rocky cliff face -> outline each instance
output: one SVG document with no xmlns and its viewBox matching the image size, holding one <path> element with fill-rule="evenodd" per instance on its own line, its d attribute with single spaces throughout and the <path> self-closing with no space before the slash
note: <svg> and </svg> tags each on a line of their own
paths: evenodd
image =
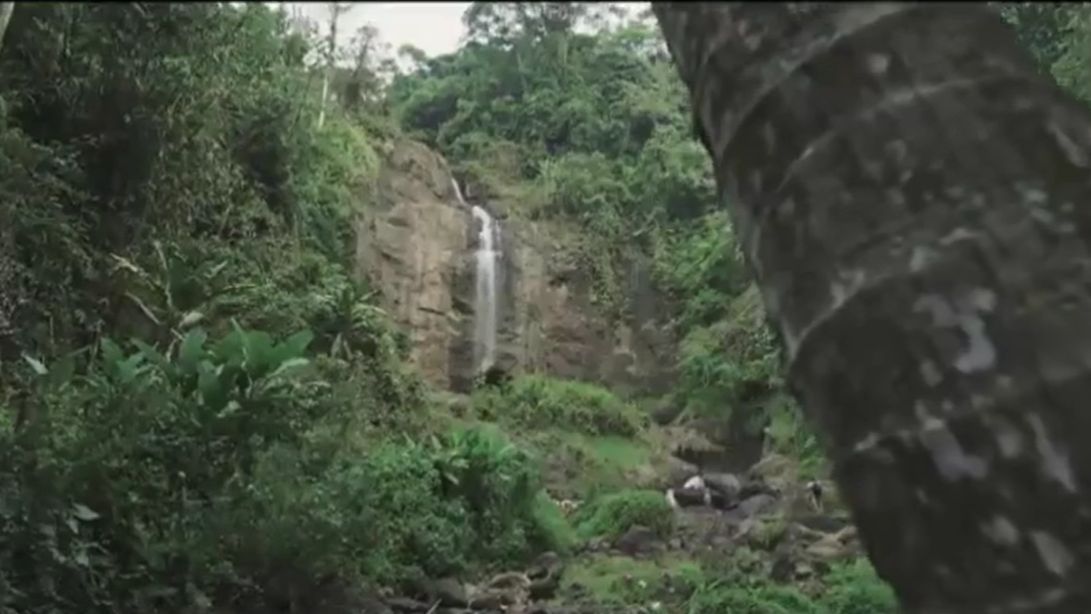
<svg viewBox="0 0 1091 614">
<path fill-rule="evenodd" d="M 412 360 L 432 385 L 455 390 L 468 390 L 474 377 L 473 324 L 475 271 L 473 254 L 478 233 L 468 206 L 458 201 L 448 164 L 441 156 L 418 143 L 404 141 L 392 147 L 374 189 L 373 204 L 361 218 L 357 230 L 357 271 L 380 292 L 382 304 L 409 333 L 412 341 Z M 672 384 L 675 340 L 660 316 L 668 311 L 664 301 L 654 287 L 642 261 L 628 262 L 629 274 L 624 282 L 628 314 L 620 321 L 612 321 L 591 301 L 591 281 L 585 273 L 562 263 L 556 254 L 559 239 L 533 223 L 502 219 L 502 255 L 499 278 L 497 367 L 511 373 L 538 372 L 604 383 L 616 389 L 662 392 Z"/>
</svg>

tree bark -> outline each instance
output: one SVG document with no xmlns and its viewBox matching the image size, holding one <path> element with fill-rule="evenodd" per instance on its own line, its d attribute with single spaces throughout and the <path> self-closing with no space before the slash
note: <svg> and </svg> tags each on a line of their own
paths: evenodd
<svg viewBox="0 0 1091 614">
<path fill-rule="evenodd" d="M 4 42 L 4 33 L 8 31 L 8 24 L 11 20 L 11 15 L 15 10 L 15 2 L 0 2 L 0 46 L 3 46 Z"/>
<path fill-rule="evenodd" d="M 909 612 L 1091 612 L 1091 412 L 1084 404 L 1091 396 L 1091 112 L 1040 74 L 1008 26 L 983 4 L 656 3 L 653 9 L 691 96 L 695 115 L 715 165 L 717 182 L 772 320 L 781 334 L 791 387 L 820 433 L 870 557 Z"/>
<path fill-rule="evenodd" d="M 347 9 L 349 5 L 335 2 L 329 4 L 331 13 L 326 62 L 324 69 L 319 115 L 317 121 L 317 129 L 321 130 L 324 123 L 335 62 L 337 45 L 336 41 L 338 20 Z"/>
</svg>

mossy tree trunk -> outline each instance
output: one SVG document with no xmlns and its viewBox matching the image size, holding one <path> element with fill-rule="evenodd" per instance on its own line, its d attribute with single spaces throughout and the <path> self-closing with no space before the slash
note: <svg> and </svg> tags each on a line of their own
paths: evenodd
<svg viewBox="0 0 1091 614">
<path fill-rule="evenodd" d="M 691 94 L 697 121 L 714 162 L 719 190 L 733 216 L 748 260 L 783 342 L 792 389 L 824 437 L 836 474 L 876 569 L 893 585 L 906 609 L 916 612 L 1091 612 L 1091 416 L 1091 256 L 1091 112 L 1041 75 L 1008 26 L 984 5 L 729 3 L 661 4 L 653 7 L 674 58 Z"/>
</svg>

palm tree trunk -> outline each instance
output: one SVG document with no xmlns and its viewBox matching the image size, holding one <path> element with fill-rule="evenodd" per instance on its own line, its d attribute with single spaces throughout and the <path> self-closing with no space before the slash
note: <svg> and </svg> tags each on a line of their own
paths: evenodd
<svg viewBox="0 0 1091 614">
<path fill-rule="evenodd" d="M 729 207 L 765 305 L 783 340 L 790 386 L 819 430 L 872 562 L 910 612 L 1091 612 L 1091 408 L 1091 225 L 1091 112 L 1042 76 L 1007 25 L 984 5 L 732 3 L 656 4 L 653 9 L 692 98 L 695 114 L 714 162 L 720 195 Z"/>
<path fill-rule="evenodd" d="M 0 2 L 0 46 L 2 46 L 3 40 L 14 9 L 14 2 Z"/>
</svg>

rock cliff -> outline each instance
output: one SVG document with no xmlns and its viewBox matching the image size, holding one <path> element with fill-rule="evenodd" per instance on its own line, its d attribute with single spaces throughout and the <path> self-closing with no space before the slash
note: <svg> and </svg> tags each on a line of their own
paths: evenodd
<svg viewBox="0 0 1091 614">
<path fill-rule="evenodd" d="M 431 384 L 462 392 L 471 386 L 475 370 L 472 332 L 475 274 L 473 255 L 478 234 L 468 205 L 459 202 L 448 164 L 440 155 L 417 142 L 401 141 L 392 147 L 377 178 L 369 204 L 359 221 L 357 231 L 357 274 L 367 279 L 380 294 L 381 303 L 408 332 L 412 342 L 412 361 Z M 612 319 L 593 303 L 590 277 L 556 255 L 565 237 L 548 225 L 511 218 L 501 220 L 501 261 L 499 269 L 497 366 L 510 374 L 536 372 L 603 383 L 615 389 L 656 393 L 665 391 L 673 381 L 675 340 L 662 316 L 670 310 L 651 281 L 647 268 L 637 257 L 624 264 L 629 273 L 622 282 L 626 305 L 624 317 Z M 476 203 L 492 211 L 490 202 Z"/>
</svg>

